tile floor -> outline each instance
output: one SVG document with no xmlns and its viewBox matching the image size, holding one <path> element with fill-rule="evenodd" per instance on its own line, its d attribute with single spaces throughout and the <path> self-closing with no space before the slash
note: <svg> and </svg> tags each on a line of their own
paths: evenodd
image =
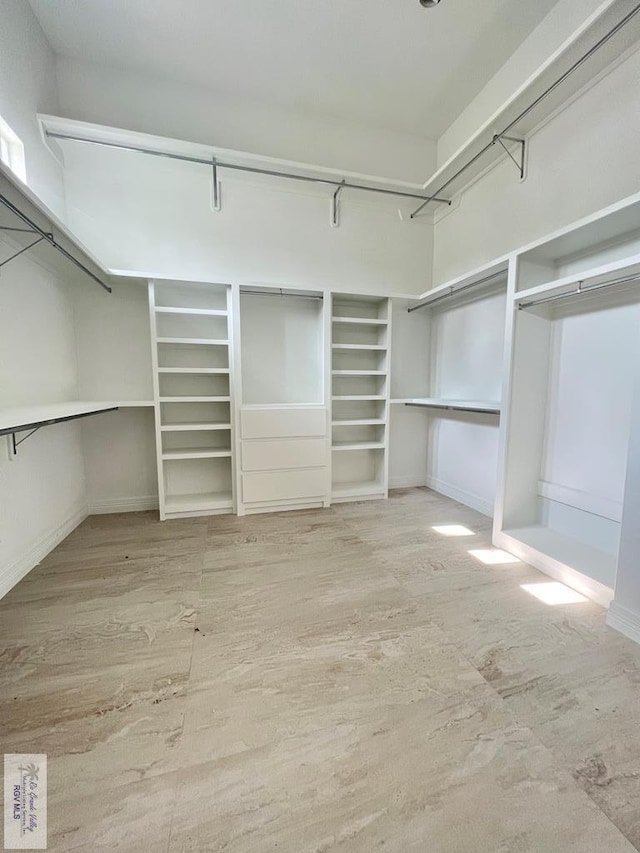
<svg viewBox="0 0 640 853">
<path fill-rule="evenodd" d="M 520 587 L 550 580 L 522 563 L 486 566 L 467 552 L 490 546 L 490 520 L 425 488 L 393 492 L 389 501 L 338 505 L 331 509 L 240 518 L 224 516 L 159 523 L 153 513 L 91 517 L 0 602 L 0 737 L 3 752 L 46 752 L 49 757 L 49 850 L 142 853 L 264 853 L 373 853 L 622 853 L 640 849 L 640 648 L 604 626 L 604 611 L 589 602 L 547 606 Z M 474 535 L 448 538 L 431 527 L 450 524 L 467 525 Z"/>
</svg>

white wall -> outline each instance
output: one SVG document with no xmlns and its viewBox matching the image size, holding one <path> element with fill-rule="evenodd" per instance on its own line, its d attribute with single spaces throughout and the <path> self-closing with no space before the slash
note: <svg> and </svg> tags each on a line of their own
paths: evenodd
<svg viewBox="0 0 640 853">
<path fill-rule="evenodd" d="M 435 142 L 424 138 L 377 128 L 374 133 L 369 126 L 329 117 L 294 113 L 209 90 L 60 57 L 57 62 L 61 115 L 70 118 L 197 142 L 230 149 L 407 181 L 420 182 L 435 168 Z"/>
<path fill-rule="evenodd" d="M 56 112 L 58 108 L 55 57 L 29 5 L 27 0 L 3 0 L 0 15 L 0 114 L 25 145 L 27 180 L 29 185 L 57 215 L 64 219 L 64 190 L 61 169 L 51 154 L 42 143 L 37 118 L 37 112 Z"/>
<path fill-rule="evenodd" d="M 499 400 L 501 393 L 506 295 L 501 290 L 474 301 L 467 301 L 433 312 L 431 322 L 431 396 L 454 399 Z M 498 455 L 498 418 L 489 414 L 432 413 L 430 424 L 428 468 L 428 485 L 471 506 L 491 516 L 495 499 Z"/>
<path fill-rule="evenodd" d="M 640 180 L 640 159 L 637 154 L 640 131 L 640 51 L 629 57 L 529 139 L 527 177 L 520 183 L 514 165 L 506 158 L 464 192 L 452 208 L 436 221 L 433 282 L 437 284 L 518 248 L 637 191 Z"/>
<path fill-rule="evenodd" d="M 35 434 L 19 447 L 17 458 L 10 460 L 6 448 L 7 438 L 0 439 L 0 596 L 4 593 L 84 517 L 84 475 L 79 425 L 70 423 L 48 427 Z M 0 408 L 60 401 L 75 397 L 77 378 L 73 304 L 68 285 L 40 266 L 25 257 L 17 259 L 3 269 L 0 285 Z M 9 248 L 0 242 L 3 253 Z"/>
<path fill-rule="evenodd" d="M 348 291 L 361 290 L 382 293 L 418 293 L 428 287 L 431 264 L 431 225 L 399 219 L 397 203 L 385 200 L 357 198 L 352 190 L 344 193 L 340 208 L 340 227 L 330 228 L 330 203 L 332 188 L 303 187 L 292 182 L 225 174 L 222 180 L 222 211 L 214 212 L 211 203 L 211 180 L 207 167 L 65 142 L 65 176 L 69 226 L 111 268 L 144 271 L 177 279 L 230 281 L 245 280 L 301 288 L 323 288 Z"/>
</svg>

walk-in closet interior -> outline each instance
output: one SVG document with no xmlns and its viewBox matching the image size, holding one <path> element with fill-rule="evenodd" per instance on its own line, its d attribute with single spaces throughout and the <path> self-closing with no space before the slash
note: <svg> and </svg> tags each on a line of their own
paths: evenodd
<svg viewBox="0 0 640 853">
<path fill-rule="evenodd" d="M 477 677 L 505 702 L 537 684 L 554 707 L 605 706 L 584 681 L 575 700 L 553 692 L 574 676 L 570 665 L 548 677 L 528 671 L 531 661 L 594 658 L 599 674 L 637 671 L 640 618 L 640 7 L 636 0 L 432 0 L 381 0 L 182 3 L 4 0 L 0 14 L 0 624 L 43 595 L 44 610 L 8 632 L 6 698 L 0 697 L 0 717 L 12 718 L 11 701 L 27 703 L 35 670 L 11 669 L 35 642 L 37 671 L 51 666 L 61 715 L 23 711 L 35 754 L 54 754 L 50 731 L 71 719 L 73 644 L 57 658 L 59 621 L 106 643 L 128 628 L 158 704 L 183 690 L 175 673 L 157 669 L 154 656 L 169 632 L 189 624 L 187 680 L 198 671 L 221 703 L 161 724 L 196 739 L 212 722 L 227 728 L 215 761 L 228 761 L 300 730 L 281 713 L 268 735 L 262 726 L 284 690 L 303 717 L 308 711 L 298 685 L 320 685 L 326 699 L 349 667 L 398 656 L 398 614 L 431 633 L 423 646 L 446 642 L 473 671 L 444 686 L 407 664 L 416 697 L 450 696 Z M 146 847 L 119 835 L 113 850 L 285 850 L 472 850 L 437 834 L 366 835 L 389 806 L 377 800 L 321 830 L 269 836 L 266 810 L 244 791 L 242 813 L 257 815 L 236 834 L 223 823 L 205 843 L 170 824 Z M 604 799 L 640 769 L 624 765 L 623 748 L 600 770 L 600 749 L 585 735 L 563 772 L 601 806 L 630 843 L 640 846 L 640 821 Z M 124 728 L 100 733 L 102 747 L 148 723 L 126 717 L 138 700 L 118 692 L 125 653 L 118 647 L 108 683 L 115 698 L 94 708 L 97 729 L 122 708 Z M 248 687 L 266 717 L 244 731 L 248 708 L 225 708 L 227 688 L 285 637 L 292 647 L 264 659 Z M 303 768 L 360 748 L 329 733 L 351 723 L 338 709 L 307 725 L 327 730 L 327 754 L 291 752 Z M 513 828 L 478 851 L 588 850 Z M 316 652 L 336 682 L 308 671 L 273 676 L 283 660 L 302 660 L 329 622 L 336 637 Z M 51 849 L 106 850 L 110 834 L 83 836 L 56 825 Z M 55 610 L 66 601 L 82 608 L 107 578 L 114 612 Z M 228 658 L 197 657 L 194 634 L 228 641 Z M 164 764 L 136 742 L 141 790 Z M 360 770 L 335 770 L 347 800 L 361 783 Z M 461 757 L 450 780 L 471 776 L 486 757 Z M 548 746 L 534 710 L 518 721 Z M 371 620 L 371 650 L 347 647 Z M 534 582 L 544 587 L 543 607 L 533 612 L 527 593 Z M 378 597 L 388 596 L 388 631 L 376 623 Z M 620 851 L 604 826 L 594 851 Z M 11 728 L 4 753 L 28 753 Z M 423 745 L 409 739 L 388 754 L 417 754 Z M 163 628 L 136 607 L 160 607 Z M 602 648 L 629 656 L 609 668 Z M 384 701 L 376 670 L 366 691 Z M 217 791 L 222 801 L 239 782 L 227 778 Z M 513 767 L 500 783 L 510 791 L 518 785 Z M 201 812 L 232 813 L 195 798 Z M 136 586 L 126 604 L 118 598 L 127 582 Z M 331 796 L 326 779 L 312 797 Z M 421 817 L 441 807 L 436 794 Z M 479 731 L 464 742 L 485 743 Z M 375 733 L 389 731 L 381 715 Z"/>
</svg>

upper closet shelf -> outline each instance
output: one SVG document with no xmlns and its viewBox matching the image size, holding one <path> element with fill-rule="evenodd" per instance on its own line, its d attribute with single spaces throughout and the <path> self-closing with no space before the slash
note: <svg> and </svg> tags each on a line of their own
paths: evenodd
<svg viewBox="0 0 640 853">
<path fill-rule="evenodd" d="M 452 197 L 499 159 L 511 157 L 518 161 L 514 166 L 514 177 L 517 178 L 516 167 L 520 169 L 520 178 L 524 177 L 525 158 L 522 150 L 525 137 L 636 44 L 640 36 L 640 8 L 635 0 L 605 0 L 596 12 L 574 31 L 545 63 L 538 68 L 422 186 L 425 195 Z M 418 215 L 424 205 L 420 205 L 411 216 Z"/>
<path fill-rule="evenodd" d="M 26 439 L 16 442 L 15 433 L 38 430 L 42 427 L 77 419 L 104 412 L 117 410 L 120 404 L 112 402 L 103 402 L 69 401 L 67 402 L 11 408 L 0 410 L 0 436 L 7 435 L 14 435 L 14 451 L 19 444 Z"/>
<path fill-rule="evenodd" d="M 393 399 L 389 402 L 393 404 L 398 404 L 435 409 L 454 411 L 483 413 L 494 414 L 500 414 L 501 410 L 501 405 L 499 401 L 446 399 L 440 398 L 404 398 L 402 399 Z"/>
<path fill-rule="evenodd" d="M 490 263 L 435 287 L 422 294 L 417 301 L 407 309 L 409 313 L 424 308 L 431 307 L 446 300 L 452 299 L 464 293 L 468 296 L 481 295 L 490 290 L 491 292 L 500 285 L 506 287 L 508 271 L 508 257 L 502 257 Z"/>
<path fill-rule="evenodd" d="M 21 255 L 33 254 L 45 264 L 66 276 L 74 268 L 111 293 L 108 272 L 98 260 L 72 233 L 67 227 L 35 194 L 28 186 L 20 181 L 4 164 L 0 163 L 0 233 L 15 245 L 15 251 L 7 257 L 3 254 L 0 260 L 2 266 Z"/>
</svg>

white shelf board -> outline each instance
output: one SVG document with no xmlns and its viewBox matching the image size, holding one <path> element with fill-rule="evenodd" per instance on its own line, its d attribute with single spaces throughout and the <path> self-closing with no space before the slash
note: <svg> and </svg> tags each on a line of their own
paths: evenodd
<svg viewBox="0 0 640 853">
<path fill-rule="evenodd" d="M 441 297 L 450 296 L 454 300 L 458 291 L 469 286 L 469 290 L 465 289 L 464 294 L 475 293 L 481 293 L 486 290 L 492 290 L 500 285 L 500 277 L 504 275 L 504 284 L 506 288 L 509 260 L 507 255 L 499 258 L 434 287 L 423 293 L 419 297 L 412 301 L 412 307 L 422 304 L 428 305 L 431 301 Z M 477 283 L 477 290 L 471 287 Z"/>
<path fill-rule="evenodd" d="M 332 375 L 337 376 L 386 376 L 388 372 L 379 370 L 332 370 Z"/>
<path fill-rule="evenodd" d="M 197 402 L 230 402 L 230 396 L 168 396 L 159 398 L 159 403 L 174 403 Z"/>
<path fill-rule="evenodd" d="M 179 337 L 157 337 L 157 344 L 187 345 L 192 346 L 196 345 L 201 346 L 229 346 L 229 341 L 225 339 L 190 338 Z"/>
<path fill-rule="evenodd" d="M 19 430 L 36 426 L 50 424 L 65 419 L 72 419 L 117 408 L 120 404 L 116 402 L 92 401 L 69 401 L 48 404 L 0 409 L 0 430 Z"/>
<path fill-rule="evenodd" d="M 227 317 L 227 311 L 225 310 L 196 308 L 157 306 L 155 308 L 156 313 L 176 314 L 185 315 L 211 316 L 220 317 Z"/>
<path fill-rule="evenodd" d="M 544 557 L 548 557 L 574 571 L 586 576 L 587 579 L 604 587 L 612 594 L 616 576 L 617 560 L 614 554 L 603 552 L 548 527 L 540 525 L 532 525 L 515 529 L 503 530 L 504 535 L 534 550 Z"/>
<path fill-rule="evenodd" d="M 192 459 L 203 458 L 218 458 L 231 457 L 232 453 L 230 448 L 205 448 L 190 448 L 170 450 L 163 451 L 162 458 L 166 460 Z"/>
<path fill-rule="evenodd" d="M 493 400 L 465 400 L 438 398 L 399 398 L 401 399 L 391 399 L 390 404 L 402 404 L 442 410 L 468 412 L 499 414 L 501 409 L 501 402 Z"/>
<path fill-rule="evenodd" d="M 340 395 L 338 396 L 333 396 L 331 400 L 335 401 L 385 401 L 387 396 L 381 395 Z"/>
<path fill-rule="evenodd" d="M 354 482 L 337 483 L 332 485 L 332 497 L 337 499 L 351 497 L 384 494 L 385 490 L 384 485 L 378 481 L 358 481 Z"/>
<path fill-rule="evenodd" d="M 578 282 L 583 282 L 585 289 L 597 285 L 614 278 L 640 274 L 640 255 L 636 254 L 620 260 L 575 273 L 519 291 L 513 294 L 513 299 L 518 302 L 536 298 L 542 296 L 559 294 L 566 290 L 570 292 L 577 286 Z M 640 294 L 640 285 L 637 285 L 639 289 Z"/>
<path fill-rule="evenodd" d="M 383 319 L 371 318 L 341 317 L 335 315 L 332 319 L 332 322 L 336 324 L 355 325 L 382 326 L 388 326 L 388 321 Z"/>
<path fill-rule="evenodd" d="M 332 445 L 332 451 L 343 451 L 366 450 L 385 450 L 385 442 L 365 441 L 360 441 L 358 442 L 334 442 Z"/>
<path fill-rule="evenodd" d="M 198 422 L 182 423 L 178 424 L 174 423 L 161 425 L 161 431 L 171 432 L 213 430 L 231 430 L 231 424 L 223 422 L 208 422 Z"/>
<path fill-rule="evenodd" d="M 368 418 L 370 419 L 365 418 L 361 419 L 351 419 L 333 420 L 331 423 L 332 426 L 339 427 L 378 425 L 385 425 L 386 421 L 384 419 Z"/>
<path fill-rule="evenodd" d="M 226 375 L 230 373 L 229 368 L 204 368 L 198 367 L 194 368 L 172 367 L 158 367 L 158 373 L 167 374 L 198 374 L 221 375 Z"/>
<path fill-rule="evenodd" d="M 0 162 L 0 191 L 19 209 L 47 233 L 53 233 L 56 242 L 86 266 L 106 284 L 110 285 L 111 273 L 97 256 L 84 244 L 78 238 L 27 185 L 22 183 L 4 163 Z M 63 271 L 67 274 L 76 270 L 74 265 L 64 257 L 45 241 L 30 249 L 27 254 L 34 254 L 46 265 Z M 7 226 L 29 227 L 2 205 L 0 212 L 0 221 Z M 31 243 L 34 237 L 29 234 L 16 234 Z M 86 278 L 87 284 L 98 287 L 91 279 Z M 85 275 L 81 270 L 76 271 L 79 276 Z"/>
<path fill-rule="evenodd" d="M 233 504 L 232 496 L 230 492 L 213 492 L 211 493 L 204 493 L 173 495 L 167 495 L 165 498 L 165 510 L 166 514 L 185 513 L 231 508 Z"/>
<path fill-rule="evenodd" d="M 357 344 L 334 344 L 332 344 L 332 350 L 353 351 L 387 351 L 387 345 Z"/>
</svg>

